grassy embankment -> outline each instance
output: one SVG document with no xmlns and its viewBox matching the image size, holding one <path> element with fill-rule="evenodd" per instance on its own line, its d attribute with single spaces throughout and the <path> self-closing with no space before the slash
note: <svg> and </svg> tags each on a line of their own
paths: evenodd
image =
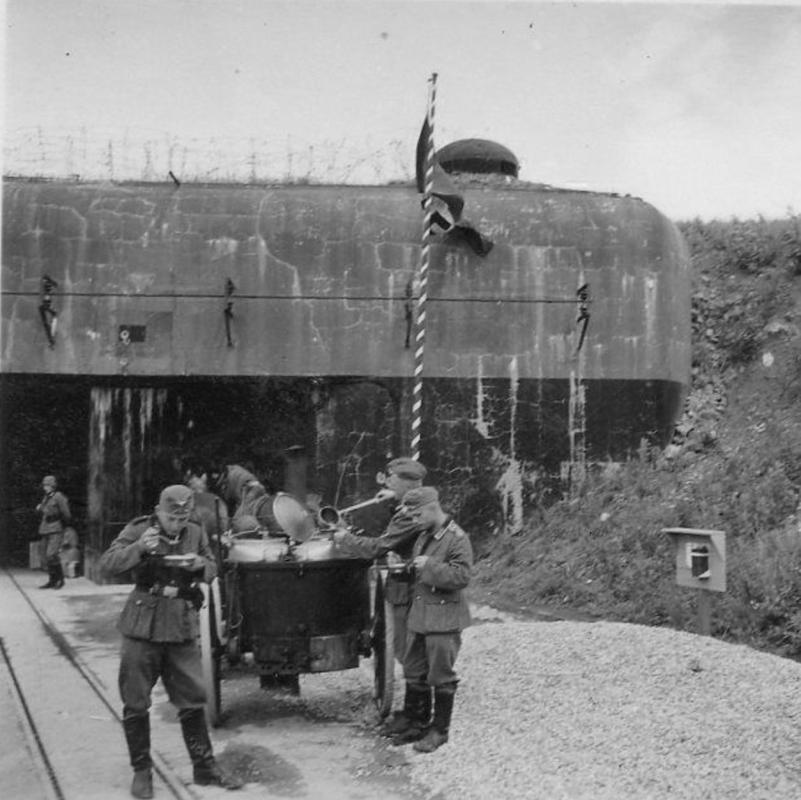
<svg viewBox="0 0 801 800">
<path fill-rule="evenodd" d="M 518 610 L 535 605 L 569 609 L 614 620 L 695 630 L 696 592 L 675 585 L 673 545 L 660 529 L 675 526 L 722 529 L 727 532 L 728 590 L 713 600 L 713 636 L 801 659 L 801 287 L 801 215 L 777 221 L 685 222 L 679 224 L 690 246 L 693 266 L 693 354 L 692 387 L 672 444 L 664 451 L 644 447 L 627 462 L 596 469 L 572 497 L 531 511 L 520 534 L 500 534 L 476 562 L 475 595 L 499 607 Z"/>
</svg>

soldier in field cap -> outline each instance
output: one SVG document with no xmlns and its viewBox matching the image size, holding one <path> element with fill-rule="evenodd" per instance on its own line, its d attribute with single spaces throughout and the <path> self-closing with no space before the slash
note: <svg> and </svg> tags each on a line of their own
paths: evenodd
<svg viewBox="0 0 801 800">
<path fill-rule="evenodd" d="M 193 765 L 193 779 L 196 784 L 238 788 L 241 784 L 222 770 L 215 761 L 205 718 L 206 693 L 203 685 L 200 655 L 198 647 L 198 611 L 204 597 L 198 583 L 213 580 L 217 570 L 204 529 L 193 519 L 194 493 L 188 486 L 172 485 L 162 490 L 154 514 L 139 517 L 128 523 L 101 558 L 100 567 L 106 574 L 114 576 L 132 570 L 135 585 L 121 614 L 118 626 L 122 636 L 119 688 L 123 704 L 123 726 L 134 775 L 130 793 L 137 798 L 153 798 L 149 711 L 152 689 L 160 677 L 170 700 L 177 707 L 184 740 Z M 186 555 L 185 563 L 174 565 L 164 556 Z"/>
<path fill-rule="evenodd" d="M 156 508 L 157 515 L 160 511 L 169 516 L 184 516 L 188 517 L 194 507 L 194 500 L 192 491 L 188 487 L 181 485 L 172 485 L 167 487 L 161 492 L 158 505 Z"/>
<path fill-rule="evenodd" d="M 407 619 L 407 642 L 404 661 L 404 673 L 407 695 L 410 699 L 408 711 L 409 724 L 392 739 L 396 745 L 415 741 L 414 748 L 421 752 L 431 752 L 447 742 L 458 680 L 454 667 L 461 644 L 461 631 L 470 624 L 468 603 L 463 591 L 469 583 L 473 560 L 472 548 L 468 536 L 441 507 L 437 490 L 429 485 L 408 491 L 403 497 L 401 509 L 420 531 L 412 550 L 413 581 L 411 585 L 411 603 Z"/>
<path fill-rule="evenodd" d="M 417 460 L 407 457 L 399 457 L 388 462 L 387 467 L 388 478 L 394 476 L 401 479 L 417 482 L 417 486 L 425 478 L 427 471 L 424 465 Z"/>
<path fill-rule="evenodd" d="M 393 514 L 383 534 L 376 537 L 360 536 L 345 530 L 336 530 L 333 535 L 335 545 L 349 555 L 367 559 L 383 558 L 391 553 L 398 562 L 408 561 L 419 530 L 414 521 L 399 509 L 401 498 L 411 489 L 418 488 L 427 474 L 426 467 L 417 460 L 407 457 L 398 457 L 387 462 L 386 473 L 378 473 L 377 480 L 383 487 L 375 497 L 389 501 Z M 407 570 L 389 573 L 384 587 L 385 599 L 391 604 L 394 627 L 393 645 L 396 659 L 402 664 L 406 643 L 406 620 L 410 599 L 409 588 L 410 574 Z M 405 728 L 408 722 L 405 711 L 406 705 L 404 701 L 404 709 L 394 714 L 381 731 L 389 737 Z"/>
<path fill-rule="evenodd" d="M 419 509 L 424 506 L 433 503 L 439 504 L 439 494 L 437 488 L 430 486 L 423 486 L 409 491 L 402 497 L 402 505 L 409 512 L 413 512 L 416 516 Z"/>
</svg>

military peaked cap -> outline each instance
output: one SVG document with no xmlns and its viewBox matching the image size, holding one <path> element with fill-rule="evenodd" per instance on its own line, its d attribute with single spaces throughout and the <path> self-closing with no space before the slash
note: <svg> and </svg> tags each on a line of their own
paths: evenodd
<svg viewBox="0 0 801 800">
<path fill-rule="evenodd" d="M 387 465 L 387 471 L 394 474 L 403 479 L 416 480 L 423 480 L 427 473 L 426 467 L 418 461 L 407 457 L 402 457 L 391 460 Z"/>
<path fill-rule="evenodd" d="M 438 491 L 433 487 L 429 486 L 425 486 L 410 490 L 404 494 L 402 501 L 402 505 L 408 509 L 412 510 L 433 502 L 439 502 L 439 498 Z"/>
<path fill-rule="evenodd" d="M 194 507 L 194 494 L 192 490 L 183 485 L 172 485 L 165 488 L 161 493 L 159 500 L 159 509 L 165 513 L 175 515 L 189 515 Z"/>
</svg>

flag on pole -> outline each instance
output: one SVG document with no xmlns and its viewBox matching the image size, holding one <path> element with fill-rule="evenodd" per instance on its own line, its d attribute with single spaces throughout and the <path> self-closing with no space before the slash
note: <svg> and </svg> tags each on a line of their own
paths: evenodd
<svg viewBox="0 0 801 800">
<path fill-rule="evenodd" d="M 431 189 L 432 211 L 432 223 L 444 232 L 454 232 L 462 236 L 467 243 L 478 255 L 486 256 L 493 247 L 493 242 L 486 238 L 466 220 L 461 219 L 465 200 L 448 174 L 440 164 L 435 153 L 433 165 L 433 180 Z M 426 116 L 419 137 L 416 150 L 416 183 L 418 193 L 425 193 L 425 180 L 426 152 L 431 132 L 428 116 Z"/>
<path fill-rule="evenodd" d="M 443 230 L 447 230 L 460 220 L 464 204 L 464 200 L 447 173 L 439 163 L 435 154 L 433 165 L 433 180 L 431 190 L 433 204 L 433 212 L 440 217 L 435 221 Z M 425 192 L 425 173 L 426 151 L 431 134 L 428 117 L 426 117 L 421 130 L 416 149 L 416 175 L 417 191 L 421 194 Z"/>
</svg>

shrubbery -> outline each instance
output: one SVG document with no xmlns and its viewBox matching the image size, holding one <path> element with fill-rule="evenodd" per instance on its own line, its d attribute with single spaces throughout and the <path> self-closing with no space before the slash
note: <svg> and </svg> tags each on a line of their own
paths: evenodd
<svg viewBox="0 0 801 800">
<path fill-rule="evenodd" d="M 673 544 L 660 529 L 675 526 L 722 529 L 727 532 L 727 593 L 716 596 L 713 614 L 714 635 L 801 659 L 801 520 L 796 517 L 801 491 L 801 411 L 796 408 L 801 382 L 801 345 L 792 321 L 795 310 L 795 278 L 801 274 L 801 218 L 792 217 L 779 221 L 688 222 L 680 225 L 691 249 L 694 270 L 692 391 L 673 445 L 664 452 L 644 446 L 628 462 L 596 467 L 570 496 L 550 506 L 533 509 L 522 533 L 502 535 L 477 566 L 477 588 L 490 591 L 496 604 L 517 609 L 529 605 L 560 606 L 614 620 L 695 629 L 695 592 L 675 585 Z M 754 360 L 768 343 L 783 350 L 784 372 L 768 387 Z"/>
</svg>

